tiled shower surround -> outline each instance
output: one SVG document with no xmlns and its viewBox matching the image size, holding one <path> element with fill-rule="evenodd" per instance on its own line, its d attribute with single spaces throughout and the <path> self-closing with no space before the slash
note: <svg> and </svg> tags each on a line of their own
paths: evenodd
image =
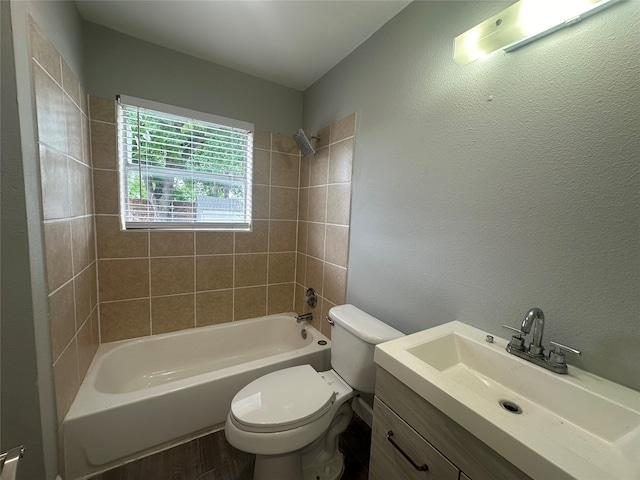
<svg viewBox="0 0 640 480">
<path fill-rule="evenodd" d="M 351 167 L 355 126 L 355 114 L 319 130 L 315 156 L 302 158 L 291 136 L 257 131 L 254 136 L 253 232 L 201 232 L 121 231 L 119 227 L 115 101 L 85 95 L 83 87 L 32 19 L 30 29 L 39 154 L 44 241 L 52 351 L 58 422 L 64 418 L 89 367 L 99 343 L 125 339 L 291 311 L 308 312 L 303 292 L 312 286 L 319 295 L 313 324 L 330 337 L 329 326 L 322 320 L 331 306 L 344 302 L 345 295 L 351 189 Z"/>
<path fill-rule="evenodd" d="M 292 311 L 306 312 L 300 301 L 307 286 L 314 287 L 320 296 L 316 319 L 322 318 L 323 308 L 344 301 L 350 194 L 351 166 L 355 115 L 333 125 L 334 139 L 329 138 L 332 126 L 323 129 L 317 153 L 301 160 L 299 151 L 291 136 L 258 132 L 254 135 L 253 200 L 253 232 L 206 232 L 120 231 L 118 212 L 118 186 L 115 119 L 116 103 L 112 100 L 90 97 L 92 151 L 94 178 L 101 342 L 106 342 Z M 295 292 L 303 292 L 294 301 Z M 334 195 L 327 201 L 329 190 Z"/>
<path fill-rule="evenodd" d="M 36 24 L 30 20 L 31 67 L 33 76 L 36 107 L 45 257 L 46 263 L 50 329 L 58 421 L 60 422 L 66 414 L 89 367 L 99 343 L 92 185 L 86 96 L 76 77 Z"/>
</svg>

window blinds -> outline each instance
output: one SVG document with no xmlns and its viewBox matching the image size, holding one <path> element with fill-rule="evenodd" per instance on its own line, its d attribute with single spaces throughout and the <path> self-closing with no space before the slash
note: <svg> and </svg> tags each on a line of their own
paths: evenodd
<svg viewBox="0 0 640 480">
<path fill-rule="evenodd" d="M 119 97 L 118 128 L 121 182 L 121 214 L 125 228 L 247 230 L 251 229 L 252 141 L 252 125 L 237 121 L 128 97 Z"/>
</svg>

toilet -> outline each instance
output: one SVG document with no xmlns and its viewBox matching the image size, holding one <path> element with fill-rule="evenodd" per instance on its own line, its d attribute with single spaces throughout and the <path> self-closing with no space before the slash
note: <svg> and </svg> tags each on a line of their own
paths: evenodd
<svg viewBox="0 0 640 480">
<path fill-rule="evenodd" d="M 348 426 L 352 416 L 351 402 L 359 394 L 374 394 L 375 366 L 373 359 L 375 345 L 405 335 L 352 305 L 347 304 L 332 308 L 327 316 L 332 324 L 331 371 L 317 372 L 309 365 L 296 366 L 270 373 L 246 385 L 233 399 L 225 426 L 225 435 L 231 445 L 245 452 L 256 454 L 253 480 L 336 480 L 341 477 L 344 467 L 343 457 L 338 448 L 338 437 Z"/>
</svg>

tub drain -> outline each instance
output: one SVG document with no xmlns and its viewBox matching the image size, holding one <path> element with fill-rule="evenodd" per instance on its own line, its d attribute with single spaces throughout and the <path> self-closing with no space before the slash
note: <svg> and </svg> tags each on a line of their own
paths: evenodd
<svg viewBox="0 0 640 480">
<path fill-rule="evenodd" d="M 522 410 L 518 405 L 513 402 L 506 400 L 500 400 L 499 402 L 500 406 L 511 413 L 516 414 L 521 414 Z"/>
</svg>

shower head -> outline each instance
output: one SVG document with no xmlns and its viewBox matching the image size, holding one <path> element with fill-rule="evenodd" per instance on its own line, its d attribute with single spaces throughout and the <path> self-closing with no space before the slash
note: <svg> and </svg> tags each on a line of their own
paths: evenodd
<svg viewBox="0 0 640 480">
<path fill-rule="evenodd" d="M 314 154 L 315 150 L 311 144 L 310 139 L 314 139 L 319 140 L 319 137 L 311 136 L 313 137 L 308 138 L 303 130 L 304 129 L 300 129 L 293 135 L 293 139 L 294 139 L 303 156 L 308 156 Z"/>
</svg>

